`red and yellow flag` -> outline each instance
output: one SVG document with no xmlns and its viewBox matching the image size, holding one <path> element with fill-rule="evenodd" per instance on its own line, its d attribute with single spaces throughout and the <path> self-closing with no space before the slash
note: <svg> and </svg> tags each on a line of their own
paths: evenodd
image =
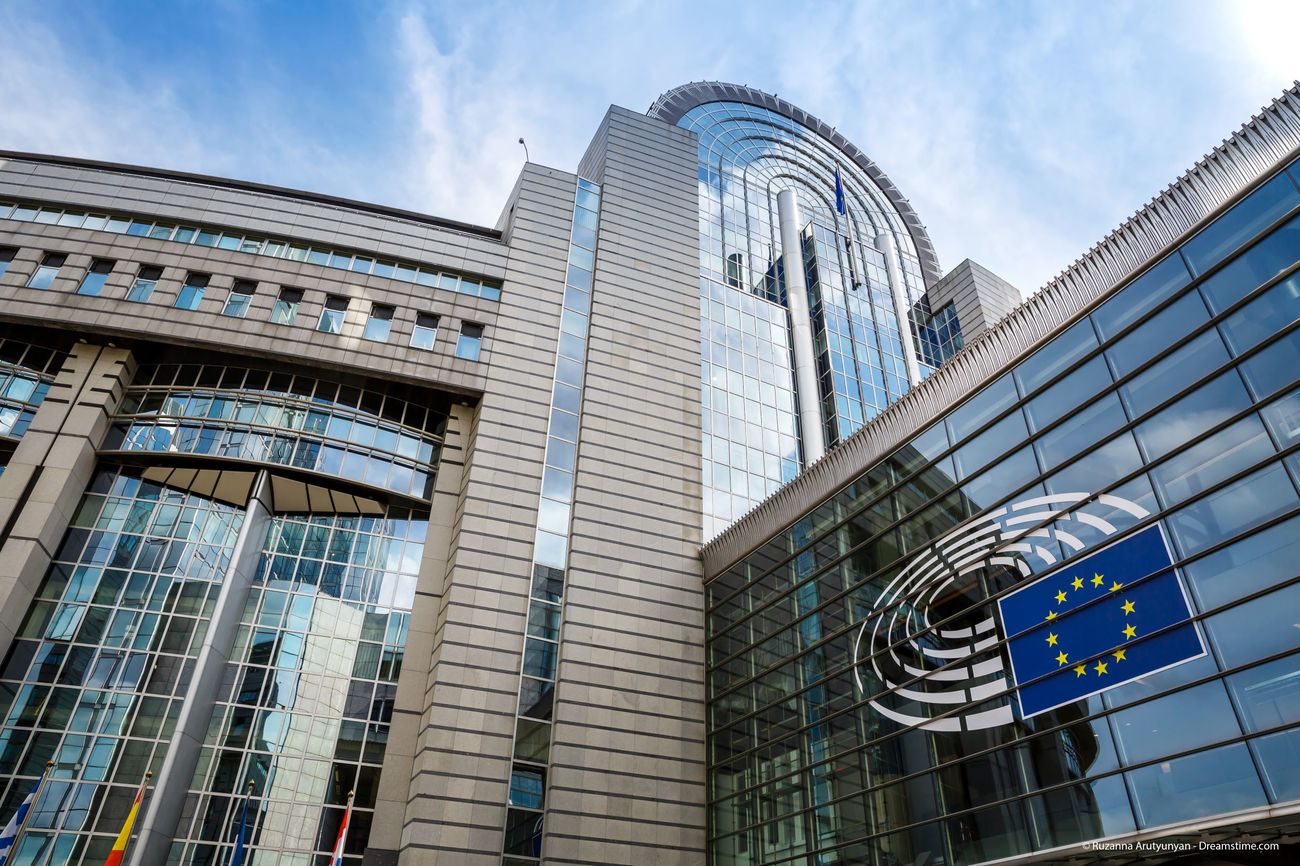
<svg viewBox="0 0 1300 866">
<path fill-rule="evenodd" d="M 125 852 L 128 846 L 136 819 L 152 774 L 150 771 L 146 776 L 135 798 L 123 825 L 105 862 L 104 866 L 121 866 Z"/>
</svg>

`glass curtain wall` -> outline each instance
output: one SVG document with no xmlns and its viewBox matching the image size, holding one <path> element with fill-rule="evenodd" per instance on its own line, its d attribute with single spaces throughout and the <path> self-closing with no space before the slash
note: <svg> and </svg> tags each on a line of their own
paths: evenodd
<svg viewBox="0 0 1300 866">
<path fill-rule="evenodd" d="M 66 356 L 64 351 L 13 339 L 0 339 L 0 474 L 4 471 L 18 440 L 22 438 L 49 390 Z"/>
<path fill-rule="evenodd" d="M 392 507 L 382 515 L 278 514 L 271 520 L 225 676 L 180 823 L 170 862 L 196 866 L 228 862 L 248 782 L 253 782 L 247 836 L 250 866 L 309 866 L 324 862 L 336 839 L 349 794 L 356 792 L 344 863 L 359 864 L 369 836 L 427 525 L 428 513 Z"/>
<path fill-rule="evenodd" d="M 0 813 L 11 815 L 37 782 L 49 760 L 53 762 L 50 778 L 37 801 L 15 862 L 38 866 L 103 862 L 147 771 L 159 772 L 244 516 L 242 508 L 144 480 L 140 469 L 105 467 L 96 472 L 0 670 L 0 784 L 4 789 Z"/>
<path fill-rule="evenodd" d="M 877 236 L 891 234 L 897 246 L 909 305 L 920 300 L 925 287 L 915 245 L 902 220 L 879 187 L 845 154 L 811 129 L 768 109 L 735 102 L 714 102 L 691 108 L 678 124 L 699 134 L 699 192 L 704 432 L 704 536 L 710 538 L 798 473 L 802 461 L 797 431 L 788 318 L 785 308 L 776 195 L 785 188 L 795 189 L 806 225 L 805 263 L 817 278 L 814 335 L 822 354 L 820 399 L 831 443 L 849 435 L 907 389 L 907 373 L 883 253 L 874 246 Z M 839 168 L 846 199 L 846 215 L 835 212 L 835 174 Z"/>
<path fill-rule="evenodd" d="M 712 861 L 715 865 L 974 863 L 1300 799 L 1300 662 L 1292 619 L 1300 604 L 1300 454 L 1300 328 L 1300 170 L 1293 166 L 1270 180 L 1142 275 L 707 587 Z M 1157 525 L 1165 537 L 1204 655 L 1025 718 L 1012 677 L 954 700 L 950 690 L 1005 664 L 1007 642 L 997 628 L 979 632 L 993 605 L 1027 581 Z M 1024 523 L 1033 543 L 974 564 L 925 600 L 927 622 L 874 643 L 876 624 L 914 620 L 919 608 L 891 593 L 891 582 L 953 530 L 1050 502 L 1067 504 Z M 981 634 L 976 654 L 949 660 L 931 676 L 916 661 L 958 634 Z M 1138 632 L 1128 652 L 1137 655 L 1159 638 Z M 911 677 L 887 680 L 875 671 L 911 665 Z M 1152 576 L 1133 575 L 1134 591 Z"/>
</svg>

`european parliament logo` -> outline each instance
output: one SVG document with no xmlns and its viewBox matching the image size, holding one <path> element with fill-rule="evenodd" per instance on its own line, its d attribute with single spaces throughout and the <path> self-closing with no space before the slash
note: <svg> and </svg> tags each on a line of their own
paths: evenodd
<svg viewBox="0 0 1300 866">
<path fill-rule="evenodd" d="M 897 723 L 940 731 L 982 730 L 1014 722 L 1013 700 L 1025 719 L 1205 654 L 1189 605 L 1160 528 L 1154 525 L 1107 546 L 1107 539 L 1150 515 L 1141 505 L 1109 494 L 1060 493 L 1026 499 L 992 511 L 951 531 L 917 554 L 880 592 L 854 640 L 854 678 L 871 708 Z M 995 606 L 977 602 L 1000 589 L 1004 592 Z"/>
<path fill-rule="evenodd" d="M 1001 598 L 998 604 L 1022 715 L 1025 719 L 1205 654 L 1182 584 L 1172 567 L 1169 550 L 1160 527 L 1154 525 Z"/>
</svg>

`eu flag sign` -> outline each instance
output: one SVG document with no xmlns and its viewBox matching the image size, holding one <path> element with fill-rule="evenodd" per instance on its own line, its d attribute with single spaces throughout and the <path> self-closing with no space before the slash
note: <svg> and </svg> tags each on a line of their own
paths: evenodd
<svg viewBox="0 0 1300 866">
<path fill-rule="evenodd" d="M 1000 599 L 999 608 L 1023 718 L 1028 718 L 1202 655 L 1206 652 L 1191 617 L 1190 604 L 1173 566 L 1168 547 L 1159 526 L 1153 526 L 1032 582 Z"/>
</svg>

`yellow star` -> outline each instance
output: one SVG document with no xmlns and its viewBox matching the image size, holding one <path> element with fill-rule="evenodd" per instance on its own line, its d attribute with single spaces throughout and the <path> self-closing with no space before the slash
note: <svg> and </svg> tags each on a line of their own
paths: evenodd
<svg viewBox="0 0 1300 866">
<path fill-rule="evenodd" d="M 1064 603 L 1067 597 L 1066 593 L 1063 591 L 1058 591 L 1055 597 L 1058 603 Z"/>
<path fill-rule="evenodd" d="M 1072 586 L 1074 590 L 1082 589 L 1083 585 L 1083 580 L 1076 576 L 1072 582 Z"/>
<path fill-rule="evenodd" d="M 1058 635 L 1049 632 L 1049 634 L 1046 640 L 1049 646 L 1056 646 L 1058 641 Z"/>
<path fill-rule="evenodd" d="M 1118 649 L 1112 654 L 1117 662 L 1126 660 L 1126 650 L 1122 649 Z"/>
<path fill-rule="evenodd" d="M 1099 675 L 1103 675 L 1107 673 L 1107 663 L 1099 661 L 1094 668 Z"/>
<path fill-rule="evenodd" d="M 1132 625 L 1125 626 L 1124 633 L 1127 638 L 1133 638 L 1136 634 L 1136 627 Z"/>
<path fill-rule="evenodd" d="M 1134 613 L 1135 608 L 1135 604 L 1126 598 L 1122 607 L 1125 614 L 1129 614 Z"/>
<path fill-rule="evenodd" d="M 1064 652 L 1060 652 L 1056 658 L 1058 662 L 1058 666 L 1065 665 L 1068 661 L 1068 656 Z"/>
<path fill-rule="evenodd" d="M 1046 617 L 1046 621 L 1051 621 L 1057 617 L 1056 611 L 1049 611 Z"/>
<path fill-rule="evenodd" d="M 1113 592 L 1120 590 L 1122 588 L 1122 584 L 1119 582 L 1113 582 L 1111 588 L 1110 586 L 1110 591 Z"/>
<path fill-rule="evenodd" d="M 1092 582 L 1092 586 L 1101 586 L 1103 583 L 1103 577 L 1101 574 L 1095 573 Z"/>
<path fill-rule="evenodd" d="M 1075 669 L 1076 677 L 1082 676 L 1086 676 L 1086 666 L 1080 663 Z"/>
</svg>

